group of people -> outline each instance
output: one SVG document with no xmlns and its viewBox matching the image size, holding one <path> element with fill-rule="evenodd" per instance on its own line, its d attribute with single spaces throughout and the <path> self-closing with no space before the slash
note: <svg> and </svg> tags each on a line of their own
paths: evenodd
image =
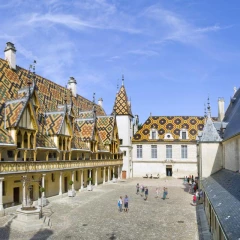
<svg viewBox="0 0 240 240">
<path fill-rule="evenodd" d="M 148 187 L 145 186 L 145 188 L 143 185 L 139 185 L 139 183 L 137 183 L 136 188 L 136 193 L 138 196 L 139 192 L 142 197 L 145 193 L 145 199 L 143 200 L 147 200 L 148 196 Z M 168 195 L 168 191 L 166 187 L 164 187 L 163 190 L 163 198 L 161 199 L 165 200 L 167 195 Z M 160 188 L 156 188 L 156 198 L 160 197 L 159 196 L 160 190 Z"/>
<path fill-rule="evenodd" d="M 129 199 L 127 195 L 125 195 L 124 200 L 121 195 L 118 201 L 118 204 L 119 212 L 123 212 L 121 211 L 128 212 L 129 210 L 128 206 L 129 200 Z M 123 203 L 124 205 L 124 210 L 123 207 Z"/>
</svg>

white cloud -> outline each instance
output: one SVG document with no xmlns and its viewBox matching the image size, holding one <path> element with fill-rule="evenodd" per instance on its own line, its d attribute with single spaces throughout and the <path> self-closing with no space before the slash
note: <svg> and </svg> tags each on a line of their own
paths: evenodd
<svg viewBox="0 0 240 240">
<path fill-rule="evenodd" d="M 136 50 L 132 50 L 127 53 L 138 55 L 149 56 L 156 56 L 160 54 L 156 51 L 150 50 L 146 50 L 138 49 Z"/>
</svg>

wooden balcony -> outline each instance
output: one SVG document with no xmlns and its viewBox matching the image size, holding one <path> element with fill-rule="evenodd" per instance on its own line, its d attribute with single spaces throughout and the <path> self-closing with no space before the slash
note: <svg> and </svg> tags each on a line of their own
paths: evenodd
<svg viewBox="0 0 240 240">
<path fill-rule="evenodd" d="M 62 161 L 42 161 L 20 162 L 15 162 L 11 161 L 7 162 L 0 162 L 0 175 L 10 174 L 17 173 L 34 173 L 39 172 L 58 171 L 71 170 L 84 169 L 99 168 L 111 166 L 116 166 L 124 164 L 122 159 L 108 159 L 106 160 L 77 160 L 66 161 L 68 160 Z"/>
</svg>

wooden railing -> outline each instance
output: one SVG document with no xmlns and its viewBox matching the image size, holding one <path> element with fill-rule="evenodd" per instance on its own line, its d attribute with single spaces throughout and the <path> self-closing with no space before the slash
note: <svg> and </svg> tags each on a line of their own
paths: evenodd
<svg viewBox="0 0 240 240">
<path fill-rule="evenodd" d="M 116 166 L 124 164 L 122 159 L 111 159 L 113 160 L 107 159 L 109 160 L 84 160 L 72 161 L 74 160 L 68 161 L 47 161 L 49 162 L 43 161 L 21 162 L 15 162 L 11 161 L 7 162 L 0 162 L 0 175 L 4 174 L 15 173 L 39 172 L 43 172 L 61 170 L 67 170 L 86 169 L 101 167 Z"/>
</svg>

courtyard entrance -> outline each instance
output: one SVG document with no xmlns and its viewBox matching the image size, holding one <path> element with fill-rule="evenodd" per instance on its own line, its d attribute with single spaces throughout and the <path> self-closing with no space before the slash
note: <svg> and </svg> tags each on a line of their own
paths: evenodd
<svg viewBox="0 0 240 240">
<path fill-rule="evenodd" d="M 172 165 L 166 165 L 166 176 L 172 176 Z"/>
</svg>

